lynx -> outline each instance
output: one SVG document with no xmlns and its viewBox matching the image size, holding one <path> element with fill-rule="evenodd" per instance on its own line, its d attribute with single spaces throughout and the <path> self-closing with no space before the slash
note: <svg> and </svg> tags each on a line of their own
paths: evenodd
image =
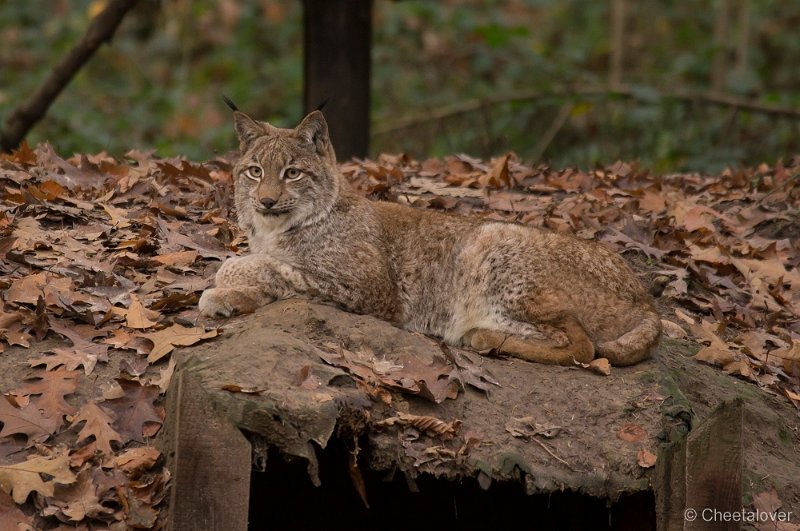
<svg viewBox="0 0 800 531">
<path fill-rule="evenodd" d="M 324 117 L 320 111 L 311 112 L 295 129 L 283 129 L 253 119 L 238 110 L 234 112 L 234 124 L 242 153 L 233 169 L 238 224 L 249 233 L 251 254 L 226 260 L 215 276 L 215 287 L 205 290 L 198 304 L 202 314 L 218 318 L 248 312 L 278 299 L 300 297 L 334 304 L 349 312 L 375 315 L 403 328 L 443 338 L 446 343 L 485 352 L 492 349 L 530 361 L 567 365 L 605 356 L 614 365 L 630 365 L 648 357 L 657 345 L 661 330 L 660 320 L 645 289 L 621 257 L 600 244 L 530 226 L 424 211 L 393 203 L 372 201 L 356 193 L 340 174 Z"/>
</svg>

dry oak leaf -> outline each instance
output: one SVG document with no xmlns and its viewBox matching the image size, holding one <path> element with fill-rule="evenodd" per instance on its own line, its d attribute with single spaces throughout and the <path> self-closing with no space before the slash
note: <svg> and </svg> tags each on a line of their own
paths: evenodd
<svg viewBox="0 0 800 531">
<path fill-rule="evenodd" d="M 135 329 L 144 329 L 151 328 L 159 323 L 150 319 L 159 319 L 160 313 L 151 311 L 144 307 L 144 306 L 135 294 L 130 293 L 131 302 L 125 314 L 126 322 L 127 327 Z"/>
<path fill-rule="evenodd" d="M 37 407 L 30 405 L 24 408 L 18 408 L 12 405 L 4 395 L 0 399 L 0 420 L 3 424 L 3 428 L 0 432 L 0 438 L 15 434 L 23 434 L 27 436 L 29 445 L 33 445 L 34 441 L 43 441 L 56 431 L 60 423 L 55 417 L 45 417 Z"/>
<path fill-rule="evenodd" d="M 47 457 L 38 456 L 17 464 L 0 466 L 0 489 L 11 495 L 17 504 L 23 504 L 32 490 L 46 496 L 53 496 L 55 484 L 70 484 L 76 481 L 76 476 L 70 470 L 68 457 L 62 453 L 55 456 Z M 53 476 L 51 480 L 43 481 L 41 477 L 41 473 Z"/>
<path fill-rule="evenodd" d="M 800 372 L 800 339 L 793 339 L 792 344 L 784 348 L 778 349 L 769 353 L 769 356 L 778 358 L 782 360 L 784 368 L 789 374 Z"/>
<path fill-rule="evenodd" d="M 776 490 L 773 486 L 770 490 L 753 495 L 753 506 L 758 512 L 763 514 L 767 517 L 765 521 L 757 522 L 754 526 L 760 531 L 800 531 L 800 525 L 787 521 L 779 521 L 777 518 L 779 511 L 783 505 Z M 788 514 L 788 519 L 792 519 L 792 512 L 784 510 L 783 515 L 785 518 Z M 773 515 L 776 518 L 772 519 Z"/>
<path fill-rule="evenodd" d="M 647 433 L 643 427 L 637 424 L 629 423 L 620 427 L 617 433 L 618 438 L 626 442 L 633 443 L 641 441 L 647 437 Z"/>
<path fill-rule="evenodd" d="M 97 330 L 93 327 L 87 326 L 74 326 L 74 324 L 64 321 L 57 320 L 50 318 L 50 328 L 55 332 L 71 341 L 76 351 L 80 352 L 87 356 L 91 355 L 96 356 L 98 361 L 104 362 L 108 361 L 107 353 L 109 346 L 104 344 L 96 343 L 92 341 L 95 337 L 104 336 L 107 332 L 103 330 Z"/>
<path fill-rule="evenodd" d="M 422 432 L 426 432 L 429 436 L 438 436 L 447 439 L 454 437 L 458 432 L 462 424 L 462 420 L 455 420 L 451 422 L 446 422 L 431 416 L 421 416 L 399 412 L 396 416 L 387 418 L 377 423 L 376 426 L 394 426 L 395 424 L 411 426 Z"/>
<path fill-rule="evenodd" d="M 167 366 L 159 371 L 159 376 L 156 378 L 151 378 L 148 383 L 159 387 L 163 395 L 166 392 L 168 388 L 176 366 L 176 361 L 174 357 L 171 357 Z"/>
<path fill-rule="evenodd" d="M 150 363 L 154 363 L 171 352 L 176 346 L 190 346 L 204 339 L 214 338 L 220 334 L 218 329 L 207 330 L 203 327 L 185 327 L 176 323 L 169 327 L 156 332 L 145 334 L 140 334 L 137 336 L 146 339 L 153 343 L 153 347 L 146 360 Z"/>
<path fill-rule="evenodd" d="M 540 435 L 549 439 L 558 436 L 562 430 L 562 426 L 551 426 L 545 425 L 535 422 L 535 418 L 531 416 L 519 417 L 511 417 L 506 423 L 505 428 L 512 436 L 526 439 L 530 439 L 537 435 Z"/>
<path fill-rule="evenodd" d="M 662 329 L 664 331 L 664 335 L 670 338 L 675 339 L 687 339 L 687 332 L 678 324 L 674 322 L 665 319 L 661 319 Z"/>
<path fill-rule="evenodd" d="M 86 422 L 79 433 L 77 442 L 81 442 L 89 437 L 93 436 L 97 445 L 97 449 L 105 455 L 113 455 L 113 450 L 111 446 L 111 441 L 123 442 L 122 436 L 112 427 L 113 420 L 104 409 L 94 402 L 89 402 L 82 406 L 73 418 L 71 428 L 82 422 Z"/>
<path fill-rule="evenodd" d="M 33 518 L 28 516 L 19 509 L 19 507 L 9 495 L 0 490 L 0 529 L 5 530 L 23 531 L 22 525 L 29 526 L 30 529 L 35 529 L 30 525 Z"/>
<path fill-rule="evenodd" d="M 713 365 L 724 367 L 734 362 L 735 360 L 735 355 L 728 347 L 722 348 L 715 346 L 707 346 L 698 351 L 693 357 L 694 359 Z"/>
<path fill-rule="evenodd" d="M 105 401 L 104 404 L 114 411 L 116 415 L 114 426 L 125 442 L 132 440 L 144 442 L 144 430 L 148 424 L 162 425 L 162 419 L 153 403 L 158 398 L 160 391 L 158 387 L 146 385 L 142 385 L 138 382 L 118 378 L 116 380 L 124 392 L 122 397 Z"/>
<path fill-rule="evenodd" d="M 646 449 L 640 449 L 637 453 L 637 462 L 640 467 L 645 468 L 649 468 L 654 466 L 657 460 L 657 456 Z"/>
<path fill-rule="evenodd" d="M 92 373 L 98 360 L 97 355 L 81 351 L 73 347 L 65 349 L 61 348 L 54 348 L 51 354 L 46 354 L 38 358 L 33 358 L 26 360 L 31 367 L 45 365 L 45 370 L 50 371 L 60 366 L 64 366 L 66 370 L 71 371 L 82 365 L 87 376 Z"/>
<path fill-rule="evenodd" d="M 36 304 L 39 297 L 43 292 L 45 286 L 52 286 L 67 291 L 73 289 L 73 282 L 70 278 L 60 277 L 48 272 L 40 272 L 13 281 L 5 295 L 5 301 L 32 305 Z"/>
<path fill-rule="evenodd" d="M 78 522 L 88 517 L 95 518 L 105 515 L 113 514 L 116 510 L 103 506 L 98 495 L 98 486 L 93 482 L 92 468 L 86 468 L 79 473 L 76 481 L 70 485 L 66 486 L 57 485 L 54 497 L 47 500 L 49 505 L 43 512 L 43 516 L 60 513 L 67 517 L 70 521 Z"/>
<path fill-rule="evenodd" d="M 143 471 L 148 470 L 154 466 L 161 454 L 156 448 L 149 446 L 133 448 L 127 450 L 114 458 L 111 463 L 114 467 L 118 468 L 124 472 L 130 477 L 138 477 Z"/>
<path fill-rule="evenodd" d="M 43 371 L 26 380 L 21 386 L 14 390 L 17 395 L 40 395 L 31 399 L 31 405 L 40 409 L 46 417 L 56 418 L 59 428 L 62 422 L 62 417 L 67 414 L 75 414 L 76 408 L 65 401 L 64 397 L 75 392 L 78 385 L 77 379 L 81 374 L 76 371 L 69 371 L 62 368 L 52 371 Z"/>
</svg>

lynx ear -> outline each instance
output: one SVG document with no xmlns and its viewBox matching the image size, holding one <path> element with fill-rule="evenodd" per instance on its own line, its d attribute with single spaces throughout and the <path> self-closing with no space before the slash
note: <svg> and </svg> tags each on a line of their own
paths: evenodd
<svg viewBox="0 0 800 531">
<path fill-rule="evenodd" d="M 333 149 L 329 139 L 328 128 L 327 123 L 323 115 L 319 110 L 315 110 L 306 116 L 300 124 L 295 129 L 296 136 L 304 140 L 316 149 L 318 155 L 329 156 L 335 160 L 335 155 L 333 155 Z"/>
<path fill-rule="evenodd" d="M 254 120 L 247 115 L 239 111 L 234 111 L 234 127 L 240 142 L 240 148 L 243 153 L 253 140 L 266 134 L 267 130 L 264 125 Z"/>
</svg>

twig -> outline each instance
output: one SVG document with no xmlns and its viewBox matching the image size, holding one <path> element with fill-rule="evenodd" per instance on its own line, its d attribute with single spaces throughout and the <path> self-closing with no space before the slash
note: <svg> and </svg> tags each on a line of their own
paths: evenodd
<svg viewBox="0 0 800 531">
<path fill-rule="evenodd" d="M 611 53 L 609 67 L 609 84 L 613 87 L 619 87 L 622 83 L 623 59 L 625 28 L 625 0 L 611 0 Z"/>
<path fill-rule="evenodd" d="M 542 157 L 547 149 L 566 122 L 573 108 L 573 103 L 564 103 L 550 126 L 540 139 L 537 145 L 531 160 L 535 162 L 539 161 Z"/>
<path fill-rule="evenodd" d="M 93 19 L 83 37 L 61 60 L 53 69 L 47 78 L 31 96 L 11 112 L 0 135 L 0 150 L 9 151 L 16 148 L 29 131 L 44 115 L 53 102 L 75 75 L 103 43 L 110 40 L 127 12 L 136 4 L 138 0 L 112 0 L 102 12 Z"/>
<path fill-rule="evenodd" d="M 535 436 L 529 438 L 535 442 L 539 445 L 548 453 L 554 458 L 566 466 L 570 471 L 575 472 L 576 470 L 567 462 L 558 456 L 552 451 L 542 442 L 538 440 Z"/>
<path fill-rule="evenodd" d="M 721 94 L 725 84 L 726 76 L 728 69 L 727 59 L 728 49 L 728 37 L 730 22 L 730 17 L 729 0 L 718 0 L 716 4 L 715 16 L 713 32 L 713 44 L 714 48 L 711 71 L 711 90 L 713 94 Z"/>
<path fill-rule="evenodd" d="M 373 136 L 389 134 L 406 129 L 477 111 L 484 106 L 494 106 L 512 103 L 535 101 L 545 99 L 562 99 L 609 98 L 620 97 L 648 103 L 662 99 L 705 103 L 718 106 L 735 108 L 757 113 L 800 119 L 800 108 L 758 103 L 754 101 L 727 95 L 695 92 L 662 92 L 650 89 L 643 91 L 624 86 L 615 88 L 599 87 L 595 88 L 542 91 L 525 91 L 490 97 L 470 100 L 398 119 L 393 119 L 385 125 L 379 125 L 373 129 Z"/>
</svg>

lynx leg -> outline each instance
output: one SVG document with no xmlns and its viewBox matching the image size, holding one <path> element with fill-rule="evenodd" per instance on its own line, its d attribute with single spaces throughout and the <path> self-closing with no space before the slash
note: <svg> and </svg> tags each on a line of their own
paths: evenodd
<svg viewBox="0 0 800 531">
<path fill-rule="evenodd" d="M 302 273 L 292 267 L 266 255 L 256 254 L 228 259 L 220 268 L 215 277 L 215 287 L 204 290 L 199 302 L 199 309 L 203 315 L 215 317 L 229 317 L 236 314 L 250 313 L 259 307 L 277 300 L 303 294 L 309 287 Z"/>
<path fill-rule="evenodd" d="M 566 365 L 571 365 L 576 361 L 586 364 L 594 358 L 594 348 L 585 331 L 575 319 L 570 317 L 562 320 L 558 327 L 566 333 L 569 343 L 563 346 L 556 346 L 549 342 L 527 338 L 522 336 L 505 334 L 499 331 L 484 329 L 473 329 L 466 333 L 464 337 L 465 342 L 477 350 L 497 349 L 503 352 L 528 361 L 551 364 Z"/>
<path fill-rule="evenodd" d="M 201 296 L 198 304 L 200 312 L 206 316 L 215 317 L 230 317 L 234 315 L 254 312 L 260 306 L 272 301 L 265 299 L 264 295 L 258 288 L 238 287 L 232 288 L 223 287 L 219 288 L 210 288 L 205 290 Z"/>
</svg>

